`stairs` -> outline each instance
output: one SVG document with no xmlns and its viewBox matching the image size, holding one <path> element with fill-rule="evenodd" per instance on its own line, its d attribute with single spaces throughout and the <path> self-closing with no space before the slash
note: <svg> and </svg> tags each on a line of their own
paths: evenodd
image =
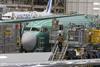
<svg viewBox="0 0 100 67">
<path fill-rule="evenodd" d="M 65 56 L 68 47 L 68 34 L 67 33 L 68 31 L 67 28 L 64 28 L 64 30 L 63 30 L 65 33 L 66 35 L 64 43 L 62 44 L 62 51 L 61 52 L 59 52 L 59 48 L 58 48 L 57 42 L 55 42 L 55 45 L 53 46 L 53 49 L 52 49 L 52 54 L 49 59 L 51 61 L 63 60 Z M 58 35 L 56 33 L 58 32 L 56 31 L 55 35 L 56 34 L 56 36 Z M 53 31 L 54 32 L 54 31 Z M 57 38 L 57 37 L 56 37 Z M 56 40 L 55 41 L 56 41 Z"/>
<path fill-rule="evenodd" d="M 62 50 L 63 51 L 59 52 L 59 47 L 58 49 L 57 43 L 55 44 L 52 52 L 53 53 L 51 57 L 48 59 L 51 61 L 63 60 L 65 56 L 68 46 L 66 39 L 63 44 Z"/>
</svg>

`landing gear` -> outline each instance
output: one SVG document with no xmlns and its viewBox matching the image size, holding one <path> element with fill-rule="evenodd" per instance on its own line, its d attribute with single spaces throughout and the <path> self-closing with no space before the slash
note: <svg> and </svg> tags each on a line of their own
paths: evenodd
<svg viewBox="0 0 100 67">
<path fill-rule="evenodd" d="M 19 51 L 21 53 L 25 52 L 26 54 L 27 52 L 23 47 L 21 44 Z"/>
</svg>

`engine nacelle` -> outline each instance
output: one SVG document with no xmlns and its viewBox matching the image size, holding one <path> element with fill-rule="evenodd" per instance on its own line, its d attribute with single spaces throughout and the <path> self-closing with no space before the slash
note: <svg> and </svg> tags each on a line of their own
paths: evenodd
<svg viewBox="0 0 100 67">
<path fill-rule="evenodd" d="M 34 31 L 26 31 L 28 32 L 24 32 L 22 36 L 22 40 L 20 41 L 22 41 L 22 45 L 23 47 L 26 51 L 30 51 L 33 50 L 34 46 L 35 47 L 37 39 L 37 34 L 40 32 Z"/>
</svg>

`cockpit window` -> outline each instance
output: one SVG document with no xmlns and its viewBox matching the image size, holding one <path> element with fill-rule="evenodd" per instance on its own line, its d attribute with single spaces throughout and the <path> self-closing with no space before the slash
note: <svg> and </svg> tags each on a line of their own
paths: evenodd
<svg viewBox="0 0 100 67">
<path fill-rule="evenodd" d="M 1 16 L 7 18 L 11 18 L 11 16 Z"/>
<path fill-rule="evenodd" d="M 38 31 L 40 30 L 36 28 L 32 28 L 32 31 Z"/>
<path fill-rule="evenodd" d="M 25 27 L 24 30 L 30 31 L 28 30 L 35 31 L 39 31 L 39 29 L 35 28 L 30 29 L 32 28 L 30 27 Z"/>
<path fill-rule="evenodd" d="M 29 27 L 25 27 L 24 30 L 28 30 L 27 31 L 31 29 Z"/>
</svg>

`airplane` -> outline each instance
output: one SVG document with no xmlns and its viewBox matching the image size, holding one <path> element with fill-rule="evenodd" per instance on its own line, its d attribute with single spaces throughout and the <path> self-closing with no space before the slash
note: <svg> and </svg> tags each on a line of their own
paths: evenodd
<svg viewBox="0 0 100 67">
<path fill-rule="evenodd" d="M 2 20 L 13 19 L 30 19 L 38 17 L 47 16 L 48 16 L 52 15 L 51 11 L 52 7 L 52 0 L 49 0 L 48 3 L 48 4 L 45 10 L 41 12 L 34 11 L 30 12 L 32 11 L 26 11 L 22 12 L 18 11 L 8 12 L 3 15 L 2 16 Z"/>
<path fill-rule="evenodd" d="M 22 34 L 21 39 L 21 43 L 24 49 L 23 51 L 32 52 L 34 51 L 32 49 L 36 46 L 37 40 L 37 36 L 40 32 L 40 30 L 35 31 L 31 30 L 33 28 L 31 27 L 30 26 L 28 30 L 24 29 L 23 31 L 24 32 L 20 34 Z M 10 20 L 4 21 L 0 21 L 0 23 L 12 23 L 23 24 L 28 22 L 30 24 L 29 22 L 33 22 L 34 23 L 33 21 L 45 20 L 46 19 L 59 18 L 66 17 L 66 15 L 54 15 L 56 16 L 42 17 L 30 19 L 22 19 Z M 25 26 L 24 28 L 26 28 Z M 36 27 L 35 29 L 37 29 Z M 22 32 L 22 31 L 21 30 L 21 32 Z M 26 37 L 26 35 L 27 35 L 27 36 Z"/>
<path fill-rule="evenodd" d="M 21 42 L 24 50 L 28 52 L 29 50 L 29 52 L 33 52 L 34 51 L 33 49 L 37 44 L 36 45 L 37 42 L 37 38 L 40 36 L 37 36 L 41 33 L 40 29 L 41 31 L 41 28 L 46 26 L 48 28 L 52 26 L 52 20 L 53 18 L 57 18 L 60 22 L 60 23 L 65 25 L 66 26 L 69 24 L 67 23 L 74 22 L 76 25 L 76 23 L 79 24 L 84 24 L 85 25 L 89 23 L 89 21 L 85 19 L 85 16 L 84 15 L 80 16 L 82 15 L 76 16 L 75 17 L 73 16 L 59 15 L 54 15 L 56 16 L 42 17 L 30 19 L 24 19 L 18 20 L 20 19 L 15 20 L 3 21 L 0 22 L 3 23 L 22 23 L 20 24 L 25 23 L 29 22 L 27 23 L 29 24 L 25 26 L 23 30 L 23 33 L 21 37 Z M 38 27 L 36 26 L 40 26 L 40 28 Z M 63 20 L 67 19 L 66 20 L 66 21 Z M 85 21 L 80 21 L 83 20 Z M 47 44 L 46 47 L 48 46 Z"/>
</svg>

